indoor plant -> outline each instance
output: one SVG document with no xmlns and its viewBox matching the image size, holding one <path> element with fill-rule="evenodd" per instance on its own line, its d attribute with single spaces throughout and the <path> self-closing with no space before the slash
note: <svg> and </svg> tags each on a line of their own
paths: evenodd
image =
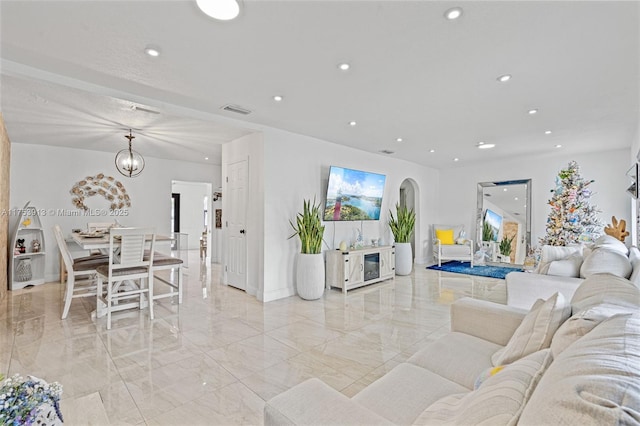
<svg viewBox="0 0 640 426">
<path fill-rule="evenodd" d="M 298 294 L 301 298 L 308 300 L 312 300 L 320 298 L 324 292 L 325 278 L 325 274 L 324 261 L 321 249 L 323 239 L 324 227 L 321 222 L 321 214 L 320 203 L 316 204 L 315 197 L 313 203 L 309 200 L 303 200 L 303 212 L 297 214 L 296 223 L 289 221 L 295 232 L 288 238 L 292 238 L 297 235 L 301 243 L 301 251 L 297 254 L 296 277 L 296 286 Z"/>
<path fill-rule="evenodd" d="M 396 204 L 396 218 L 390 210 L 390 218 L 388 222 L 395 240 L 395 256 L 396 266 L 395 270 L 397 275 L 407 275 L 411 273 L 413 261 L 413 256 L 410 241 L 414 230 L 415 222 L 415 214 L 414 210 L 407 207 Z"/>
</svg>

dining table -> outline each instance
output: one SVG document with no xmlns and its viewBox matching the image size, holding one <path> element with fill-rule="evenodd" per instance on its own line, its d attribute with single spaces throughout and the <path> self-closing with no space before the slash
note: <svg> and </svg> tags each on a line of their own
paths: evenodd
<svg viewBox="0 0 640 426">
<path fill-rule="evenodd" d="M 86 250 L 99 250 L 107 255 L 110 245 L 110 236 L 108 232 L 73 232 L 71 235 L 71 240 L 83 249 Z M 175 238 L 168 236 L 156 234 L 155 241 L 157 243 L 169 243 L 174 242 Z M 99 300 L 96 309 L 92 314 L 92 317 L 101 317 L 105 315 L 104 306 Z M 63 262 L 61 262 L 61 283 L 66 272 L 63 268 Z M 114 239 L 114 246 L 118 246 L 119 242 Z M 148 235 L 148 241 L 151 242 L 151 235 Z"/>
</svg>

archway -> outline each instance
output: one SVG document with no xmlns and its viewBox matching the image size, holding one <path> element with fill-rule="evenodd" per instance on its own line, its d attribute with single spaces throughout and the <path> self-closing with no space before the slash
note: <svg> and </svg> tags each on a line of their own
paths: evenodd
<svg viewBox="0 0 640 426">
<path fill-rule="evenodd" d="M 416 214 L 416 225 L 410 241 L 413 255 L 414 257 L 414 262 L 417 255 L 416 250 L 416 245 L 415 243 L 416 237 L 419 233 L 419 223 L 420 225 L 418 204 L 418 187 L 416 182 L 412 178 L 407 178 L 400 184 L 399 195 L 399 202 L 400 206 L 405 206 L 408 208 L 413 209 Z"/>
</svg>

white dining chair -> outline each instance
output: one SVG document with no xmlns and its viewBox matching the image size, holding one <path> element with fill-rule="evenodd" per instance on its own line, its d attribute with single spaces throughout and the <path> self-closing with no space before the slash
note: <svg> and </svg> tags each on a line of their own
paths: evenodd
<svg viewBox="0 0 640 426">
<path fill-rule="evenodd" d="M 88 256 L 75 259 L 72 257 L 60 226 L 56 224 L 53 228 L 54 233 L 67 274 L 64 282 L 65 288 L 63 295 L 63 305 L 62 319 L 66 318 L 69 312 L 71 302 L 73 298 L 96 296 L 97 281 L 96 268 L 101 265 L 106 265 L 109 257 L 101 256 Z"/>
<path fill-rule="evenodd" d="M 109 237 L 109 263 L 97 267 L 98 281 L 98 307 L 102 301 L 105 306 L 107 321 L 107 329 L 111 329 L 112 313 L 135 307 L 142 309 L 148 305 L 150 319 L 154 319 L 153 304 L 153 272 L 152 268 L 155 242 L 155 230 L 151 228 L 112 228 Z M 148 245 L 150 254 L 145 257 L 145 249 Z M 106 284 L 106 291 L 102 290 Z"/>
</svg>

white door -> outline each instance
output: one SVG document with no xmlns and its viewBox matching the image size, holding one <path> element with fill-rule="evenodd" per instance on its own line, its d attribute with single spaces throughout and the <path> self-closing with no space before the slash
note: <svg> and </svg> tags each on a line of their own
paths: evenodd
<svg viewBox="0 0 640 426">
<path fill-rule="evenodd" d="M 228 168 L 228 180 L 227 191 L 229 195 L 228 211 L 226 224 L 227 228 L 227 276 L 228 284 L 237 288 L 244 290 L 246 289 L 247 250 L 246 241 L 246 227 L 247 179 L 247 159 L 239 162 L 230 164 Z"/>
</svg>

